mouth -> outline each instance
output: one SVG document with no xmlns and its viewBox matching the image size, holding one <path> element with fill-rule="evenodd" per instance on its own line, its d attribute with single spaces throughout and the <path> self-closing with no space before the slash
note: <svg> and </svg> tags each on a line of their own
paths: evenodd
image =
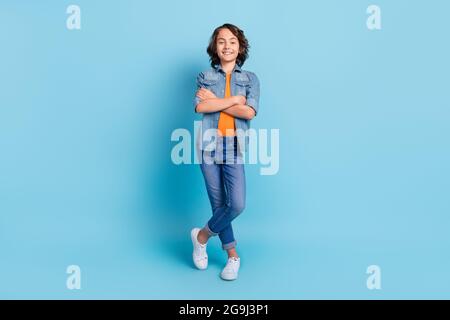
<svg viewBox="0 0 450 320">
<path fill-rule="evenodd" d="M 225 56 L 228 56 L 234 54 L 234 51 L 225 51 L 221 53 Z"/>
</svg>

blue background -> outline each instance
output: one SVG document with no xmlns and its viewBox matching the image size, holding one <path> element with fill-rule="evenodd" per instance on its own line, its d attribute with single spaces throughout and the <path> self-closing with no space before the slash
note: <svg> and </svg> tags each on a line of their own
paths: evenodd
<svg viewBox="0 0 450 320">
<path fill-rule="evenodd" d="M 226 1 L 75 1 L 10 1 L 0 3 L 0 298 L 227 298 L 357 298 L 361 299 L 422 298 L 450 298 L 449 216 L 450 206 L 449 47 L 448 1 Z M 243 28 L 251 44 L 250 58 L 243 67 L 258 74 L 261 82 L 260 112 L 251 124 L 255 128 L 280 128 L 280 170 L 276 176 L 259 176 L 259 165 L 247 165 L 247 209 L 234 223 L 242 262 L 239 280 L 228 284 L 218 277 L 226 257 L 216 237 L 209 246 L 210 268 L 204 272 L 192 268 L 189 229 L 206 223 L 211 211 L 198 165 L 175 166 L 170 158 L 172 130 L 183 127 L 193 131 L 193 121 L 199 119 L 192 109 L 196 73 L 209 67 L 205 49 L 213 28 L 228 21 Z M 82 290 L 66 289 L 66 266 L 73 264 L 81 266 Z M 381 6 L 382 30 L 368 31 L 366 9 L 371 3 Z M 66 7 L 73 3 L 81 7 L 81 30 L 66 29 Z M 381 290 L 366 289 L 366 268 L 373 263 L 381 267 Z"/>
</svg>

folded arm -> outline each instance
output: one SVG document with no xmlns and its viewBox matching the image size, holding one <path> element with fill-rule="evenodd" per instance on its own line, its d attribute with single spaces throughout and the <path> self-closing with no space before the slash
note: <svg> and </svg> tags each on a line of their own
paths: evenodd
<svg viewBox="0 0 450 320">
<path fill-rule="evenodd" d="M 213 92 L 204 88 L 198 90 L 196 95 L 200 100 L 196 107 L 196 112 L 204 113 L 208 113 L 222 111 L 232 116 L 244 119 L 251 120 L 255 116 L 255 112 L 253 108 L 245 104 L 246 102 L 246 98 L 242 96 L 233 96 L 226 98 L 217 98 Z"/>
<path fill-rule="evenodd" d="M 253 108 L 247 105 L 243 104 L 237 104 L 223 110 L 223 112 L 224 112 L 232 116 L 237 117 L 242 119 L 251 120 L 255 116 L 255 112 Z"/>
<path fill-rule="evenodd" d="M 221 111 L 232 106 L 236 103 L 232 97 L 228 97 L 230 98 L 222 98 L 224 99 L 216 98 L 211 98 L 202 100 L 197 104 L 196 108 L 196 112 L 205 113 L 209 113 Z"/>
</svg>

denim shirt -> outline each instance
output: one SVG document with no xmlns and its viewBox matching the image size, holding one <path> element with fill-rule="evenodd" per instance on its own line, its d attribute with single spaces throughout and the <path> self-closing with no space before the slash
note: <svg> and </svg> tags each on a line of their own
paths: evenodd
<svg viewBox="0 0 450 320">
<path fill-rule="evenodd" d="M 260 87 L 258 77 L 252 72 L 243 70 L 236 64 L 231 74 L 230 87 L 232 96 L 241 95 L 246 97 L 246 104 L 255 110 L 255 116 L 258 112 L 259 106 Z M 201 88 L 205 88 L 211 91 L 219 98 L 223 98 L 225 93 L 226 78 L 226 74 L 219 64 L 216 67 L 202 72 L 197 76 L 197 90 Z M 211 147 L 215 148 L 215 143 L 217 140 L 217 130 L 209 130 L 210 129 L 217 129 L 220 113 L 221 111 L 209 113 L 203 113 L 202 122 L 199 137 L 200 141 L 196 143 L 201 150 L 212 150 Z M 236 134 L 238 137 L 238 144 L 241 151 L 248 145 L 248 136 L 245 136 L 245 146 L 243 146 L 243 140 L 242 132 L 246 132 L 250 127 L 250 120 L 243 119 L 235 117 Z M 195 96 L 194 101 L 194 110 L 201 99 Z M 208 129 L 209 133 L 205 134 Z"/>
</svg>

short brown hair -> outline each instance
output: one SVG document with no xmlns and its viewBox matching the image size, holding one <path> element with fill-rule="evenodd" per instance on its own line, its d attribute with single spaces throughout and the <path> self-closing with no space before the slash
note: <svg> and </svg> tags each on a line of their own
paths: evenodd
<svg viewBox="0 0 450 320">
<path fill-rule="evenodd" d="M 239 42 L 239 52 L 236 61 L 237 64 L 241 67 L 244 63 L 248 57 L 248 53 L 250 46 L 244 34 L 244 31 L 232 24 L 227 23 L 216 28 L 211 36 L 209 44 L 207 48 L 207 52 L 210 57 L 211 66 L 214 67 L 220 64 L 220 60 L 217 54 L 217 49 L 216 42 L 218 34 L 221 29 L 226 28 L 235 36 L 236 36 Z"/>
</svg>

